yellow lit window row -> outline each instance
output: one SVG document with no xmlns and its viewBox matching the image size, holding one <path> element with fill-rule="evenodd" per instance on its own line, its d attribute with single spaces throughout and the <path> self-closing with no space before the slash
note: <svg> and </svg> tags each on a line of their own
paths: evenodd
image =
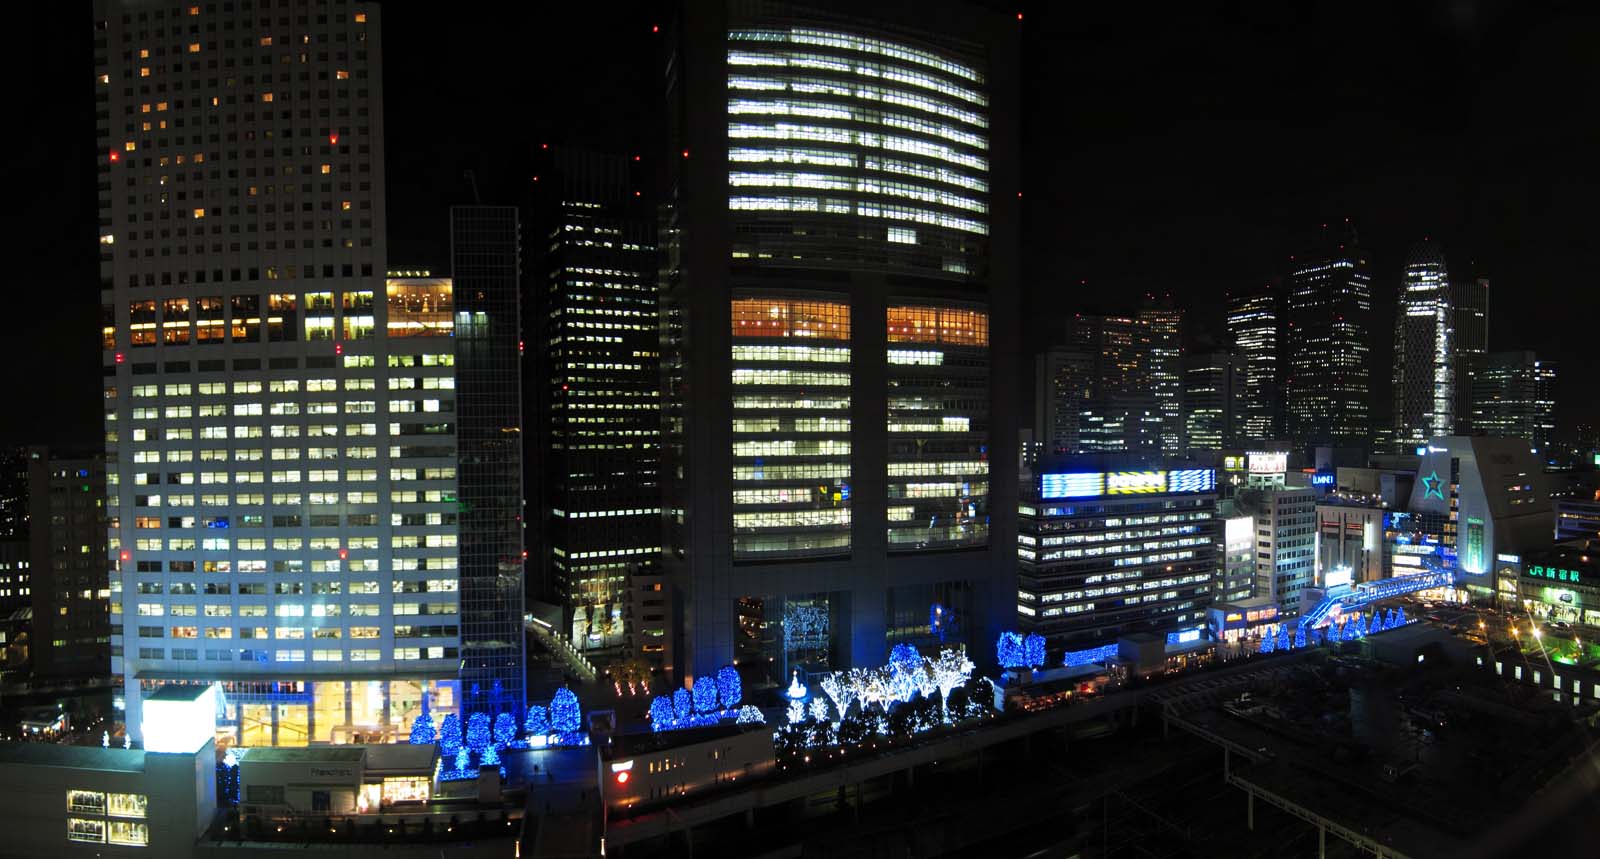
<svg viewBox="0 0 1600 859">
<path fill-rule="evenodd" d="M 980 310 L 918 306 L 890 306 L 887 311 L 887 338 L 889 342 L 914 342 L 987 347 L 989 339 L 988 313 Z"/>
<path fill-rule="evenodd" d="M 731 307 L 732 335 L 736 337 L 787 337 L 848 340 L 850 336 L 849 306 L 845 303 L 775 298 L 734 299 Z"/>
</svg>

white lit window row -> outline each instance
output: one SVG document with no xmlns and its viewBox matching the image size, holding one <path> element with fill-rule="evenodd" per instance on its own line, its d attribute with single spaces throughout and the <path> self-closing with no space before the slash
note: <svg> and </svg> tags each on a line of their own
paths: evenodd
<svg viewBox="0 0 1600 859">
<path fill-rule="evenodd" d="M 729 101 L 728 110 L 729 116 L 796 116 L 858 122 L 911 131 L 969 146 L 981 150 L 986 150 L 987 142 L 984 136 L 944 123 L 907 115 L 857 107 L 832 104 L 822 102 L 781 99 L 762 100 L 746 99 L 734 99 Z"/>
<path fill-rule="evenodd" d="M 737 148 L 729 151 L 729 161 L 736 163 L 759 163 L 792 164 L 838 167 L 858 167 L 866 170 L 897 174 L 953 185 L 981 192 L 988 189 L 987 183 L 979 178 L 940 167 L 890 158 L 868 157 L 862 158 L 852 153 L 828 150 L 785 147 L 763 149 Z"/>
<path fill-rule="evenodd" d="M 776 409 L 825 410 L 840 410 L 849 408 L 851 399 L 847 396 L 813 397 L 792 398 L 788 397 L 747 396 L 736 396 L 733 401 L 733 408 L 737 410 Z"/>
<path fill-rule="evenodd" d="M 834 363 L 849 363 L 851 350 L 847 347 L 818 347 L 799 345 L 733 345 L 732 350 L 732 358 L 736 361 L 768 361 Z"/>
<path fill-rule="evenodd" d="M 962 416 L 943 416 L 938 423 L 928 422 L 918 422 L 914 423 L 891 419 L 887 425 L 888 432 L 894 433 L 903 432 L 915 433 L 934 432 L 956 432 L 965 433 L 971 431 L 971 418 Z"/>
<path fill-rule="evenodd" d="M 742 41 L 812 45 L 889 58 L 924 66 L 958 77 L 980 83 L 982 78 L 978 71 L 969 66 L 949 60 L 932 53 L 889 41 L 850 34 L 796 27 L 785 30 L 767 29 L 730 31 L 729 41 Z"/>
<path fill-rule="evenodd" d="M 817 464 L 784 464 L 753 466 L 735 466 L 732 470 L 732 479 L 736 481 L 779 481 L 847 479 L 850 475 L 850 465 L 843 463 L 821 463 Z"/>
<path fill-rule="evenodd" d="M 984 235 L 988 232 L 986 224 L 973 220 L 914 208 L 829 200 L 826 207 L 817 198 L 781 197 L 752 197 L 731 197 L 729 204 L 731 211 L 825 212 L 833 214 L 855 214 L 859 216 L 908 221 Z"/>
<path fill-rule="evenodd" d="M 940 143 L 861 130 L 779 122 L 768 124 L 729 123 L 729 139 L 769 140 L 794 140 L 849 145 L 862 148 L 887 150 L 912 154 L 987 172 L 987 159 Z"/>
<path fill-rule="evenodd" d="M 845 440 L 823 439 L 812 440 L 741 441 L 732 444 L 732 455 L 740 457 L 838 456 L 850 454 L 851 443 Z"/>
<path fill-rule="evenodd" d="M 939 78 L 892 65 L 859 61 L 845 61 L 819 54 L 790 52 L 772 53 L 759 53 L 732 49 L 728 55 L 729 66 L 753 68 L 795 68 L 821 70 L 839 74 L 881 79 L 895 83 L 908 85 L 955 97 L 982 107 L 988 104 L 987 97 L 980 92 Z"/>
<path fill-rule="evenodd" d="M 783 79 L 734 76 L 729 81 L 729 87 L 734 90 L 768 92 L 790 92 L 809 95 L 822 95 L 881 102 L 920 110 L 966 123 L 981 128 L 987 128 L 987 119 L 983 115 L 951 105 L 945 102 L 923 96 L 875 86 L 850 85 L 812 78 Z"/>
<path fill-rule="evenodd" d="M 733 514 L 733 524 L 735 529 L 766 529 L 841 526 L 850 524 L 851 515 L 848 506 L 831 509 L 779 511 L 771 511 Z"/>
<path fill-rule="evenodd" d="M 888 363 L 892 365 L 937 366 L 943 365 L 944 353 L 939 351 L 911 350 L 888 350 Z"/>
<path fill-rule="evenodd" d="M 728 175 L 731 187 L 760 187 L 832 190 L 901 198 L 944 205 L 980 213 L 988 211 L 986 205 L 977 200 L 937 189 L 897 182 L 885 182 L 867 178 L 862 179 L 826 174 L 779 172 L 775 173 L 733 172 Z"/>
<path fill-rule="evenodd" d="M 736 385 L 794 385 L 849 386 L 851 382 L 850 373 L 835 373 L 782 369 L 763 369 L 737 368 L 732 371 L 732 383 Z"/>
</svg>

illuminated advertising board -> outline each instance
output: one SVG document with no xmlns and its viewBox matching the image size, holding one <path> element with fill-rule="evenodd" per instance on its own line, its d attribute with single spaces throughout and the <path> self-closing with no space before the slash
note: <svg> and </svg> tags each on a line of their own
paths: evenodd
<svg viewBox="0 0 1600 859">
<path fill-rule="evenodd" d="M 1232 552 L 1252 548 L 1255 540 L 1254 518 L 1249 516 L 1229 518 L 1225 522 L 1225 544 L 1228 552 Z"/>
<path fill-rule="evenodd" d="M 1089 473 L 1049 473 L 1041 475 L 1041 497 L 1045 499 L 1054 499 L 1096 497 L 1104 493 L 1104 474 L 1099 472 Z"/>
<path fill-rule="evenodd" d="M 1237 455 L 1229 455 L 1224 457 L 1223 462 L 1223 467 L 1225 471 L 1244 471 L 1246 468 L 1246 457 Z M 1597 459 L 1600 459 L 1600 455 L 1597 455 Z"/>
<path fill-rule="evenodd" d="M 1283 474 L 1287 472 L 1287 452 L 1248 452 L 1247 457 L 1249 474 L 1267 475 L 1272 474 Z"/>
<path fill-rule="evenodd" d="M 1167 491 L 1172 492 L 1202 492 L 1215 490 L 1216 478 L 1215 471 L 1211 469 L 1187 469 L 1167 472 Z"/>
<path fill-rule="evenodd" d="M 1311 485 L 1316 486 L 1326 486 L 1330 487 L 1335 485 L 1335 474 L 1327 472 L 1318 472 L 1311 475 Z"/>
<path fill-rule="evenodd" d="M 1582 584 L 1587 583 L 1582 578 L 1582 572 L 1575 570 L 1539 565 L 1529 565 L 1523 572 L 1524 577 L 1574 584 Z"/>
<path fill-rule="evenodd" d="M 1166 471 L 1147 471 L 1145 472 L 1112 472 L 1106 474 L 1106 495 L 1159 493 L 1166 490 Z"/>
</svg>

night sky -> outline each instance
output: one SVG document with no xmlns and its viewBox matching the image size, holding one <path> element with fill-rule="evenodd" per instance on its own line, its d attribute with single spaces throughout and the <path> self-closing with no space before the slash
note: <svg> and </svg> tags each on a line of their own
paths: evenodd
<svg viewBox="0 0 1600 859">
<path fill-rule="evenodd" d="M 1354 221 L 1370 258 L 1377 306 L 1375 413 L 1388 415 L 1393 300 L 1406 248 L 1426 235 L 1444 244 L 1452 273 L 1492 279 L 1490 349 L 1534 349 L 1563 363 L 1557 419 L 1561 434 L 1600 416 L 1583 377 L 1600 298 L 1592 272 L 1600 117 L 1591 104 L 1600 86 L 1600 18 L 1586 4 L 1480 3 L 1261 2 L 1150 4 L 1024 3 L 1024 327 L 1032 350 L 1057 339 L 1070 312 L 1131 310 L 1145 292 L 1169 293 L 1192 312 L 1192 345 L 1208 347 L 1218 340 L 1222 295 L 1280 278 L 1325 222 Z M 472 170 L 483 202 L 514 202 L 527 180 L 529 148 L 544 140 L 650 155 L 659 151 L 661 72 L 652 25 L 668 23 L 664 3 L 517 4 L 485 13 L 434 15 L 427 4 L 384 3 L 386 141 L 390 264 L 444 268 L 446 206 L 473 199 L 463 171 Z M 5 53 L 16 120 L 3 170 L 12 197 L 3 214 L 10 261 L 11 332 L 1 339 L 13 407 L 0 414 L 0 442 L 96 442 L 100 421 L 91 23 L 87 5 L 25 4 L 15 9 L 31 49 Z"/>
</svg>

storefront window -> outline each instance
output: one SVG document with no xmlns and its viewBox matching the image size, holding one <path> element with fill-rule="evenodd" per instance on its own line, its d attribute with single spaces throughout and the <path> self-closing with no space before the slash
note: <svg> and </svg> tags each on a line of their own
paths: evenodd
<svg viewBox="0 0 1600 859">
<path fill-rule="evenodd" d="M 106 807 L 106 797 L 105 793 L 77 790 L 69 790 L 67 794 L 68 810 L 76 812 L 94 814 L 104 814 Z"/>
<path fill-rule="evenodd" d="M 140 822 L 112 821 L 109 827 L 109 842 L 113 844 L 134 845 L 143 846 L 149 843 L 148 825 Z"/>
<path fill-rule="evenodd" d="M 113 793 L 108 796 L 109 815 L 118 817 L 141 818 L 146 817 L 147 807 L 147 799 L 146 795 L 134 794 Z"/>
<path fill-rule="evenodd" d="M 68 818 L 68 840 L 73 842 L 94 843 L 104 843 L 106 826 L 105 822 L 101 820 L 74 818 Z"/>
<path fill-rule="evenodd" d="M 318 681 L 313 684 L 314 696 L 314 733 L 313 740 L 317 742 L 335 742 L 335 731 L 346 725 L 345 702 L 345 683 L 341 681 Z M 348 740 L 347 736 L 338 738 Z"/>
<path fill-rule="evenodd" d="M 287 704 L 278 706 L 277 746 L 306 746 L 309 736 L 308 725 L 309 707 L 304 704 Z"/>
<path fill-rule="evenodd" d="M 431 779 L 420 777 L 390 777 L 384 779 L 382 786 L 382 800 L 384 805 L 400 802 L 427 802 L 430 798 Z"/>
<path fill-rule="evenodd" d="M 273 745 L 270 704 L 242 704 L 241 709 L 240 727 L 241 743 L 244 747 L 261 747 Z"/>
</svg>

